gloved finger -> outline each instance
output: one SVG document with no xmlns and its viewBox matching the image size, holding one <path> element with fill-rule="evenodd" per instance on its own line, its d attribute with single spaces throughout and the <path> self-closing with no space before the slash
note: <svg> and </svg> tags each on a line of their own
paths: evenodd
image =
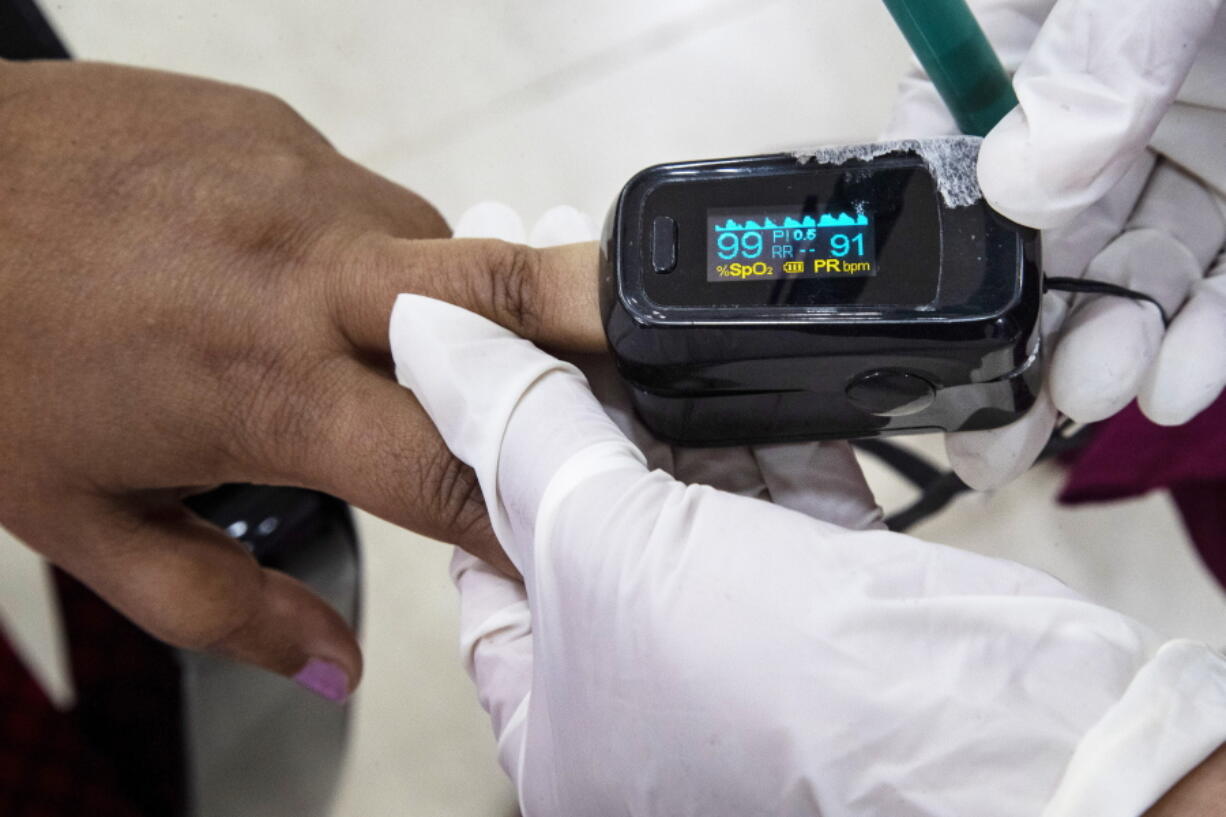
<svg viewBox="0 0 1226 817">
<path fill-rule="evenodd" d="M 1226 11 L 1220 10 L 1212 28 L 1204 39 L 1201 51 L 1178 95 L 1179 102 L 1191 106 L 1214 108 L 1226 113 L 1226 87 L 1223 86 L 1222 77 L 1226 75 Z M 1219 9 L 1225 8 L 1219 3 Z"/>
<path fill-rule="evenodd" d="M 598 304 L 598 247 L 593 243 L 538 249 L 497 240 L 475 239 L 408 240 L 373 234 L 352 249 L 330 280 L 325 299 L 334 323 L 346 343 L 364 352 L 387 353 L 387 321 L 397 293 L 412 292 L 452 303 L 487 317 L 519 335 L 561 350 L 597 352 L 606 348 Z"/>
<path fill-rule="evenodd" d="M 1191 253 L 1203 271 L 1217 258 L 1226 242 L 1226 224 L 1220 199 L 1205 186 L 1202 179 L 1191 174 L 1185 169 L 1169 161 L 1163 160 L 1157 166 L 1134 213 L 1129 226 L 1133 229 L 1155 229 L 1168 234 Z"/>
<path fill-rule="evenodd" d="M 670 444 L 658 438 L 649 431 L 635 412 L 626 386 L 617 373 L 616 364 L 610 355 L 572 355 L 567 358 L 583 372 L 593 393 L 605 412 L 618 428 L 644 455 L 649 468 L 675 473 L 676 465 L 674 458 L 676 451 Z"/>
<path fill-rule="evenodd" d="M 1090 263 L 1087 277 L 1118 284 L 1154 297 L 1169 316 L 1178 313 L 1190 291 L 1226 241 L 1226 224 L 1214 198 L 1199 182 L 1167 161 L 1157 165 L 1127 230 Z M 1137 396 L 1142 381 L 1159 352 L 1165 330 L 1161 314 L 1153 305 L 1113 296 L 1083 296 L 1077 300 L 1052 361 L 1050 385 L 1054 402 L 1061 411 L 1081 422 L 1094 422 L 1112 415 Z"/>
<path fill-rule="evenodd" d="M 769 494 L 759 467 L 750 447 L 744 446 L 721 448 L 702 448 L 678 447 L 673 449 L 673 467 L 668 472 L 679 480 L 688 484 L 708 485 L 720 490 L 752 498 L 769 499 Z"/>
<path fill-rule="evenodd" d="M 1226 99 L 1221 99 L 1216 108 L 1193 104 L 1176 103 L 1161 123 L 1152 140 L 1152 148 L 1190 172 L 1221 196 L 1226 196 L 1226 163 L 1222 159 L 1222 133 L 1226 131 Z M 1213 58 L 1205 60 L 1216 74 L 1213 79 L 1218 88 L 1217 94 L 1226 96 L 1226 85 L 1220 78 L 1226 75 L 1226 43 Z M 1220 18 L 1226 22 L 1226 13 Z"/>
<path fill-rule="evenodd" d="M 1071 222 L 1044 232 L 1042 238 L 1044 275 L 1056 277 L 1083 277 L 1091 261 L 1109 245 L 1127 226 L 1148 184 L 1158 160 L 1152 151 L 1144 151 L 1118 184 Z M 1058 293 L 1064 300 L 1072 300 L 1072 296 Z"/>
<path fill-rule="evenodd" d="M 1050 438 L 1058 420 L 1058 413 L 1045 387 L 1037 397 L 1035 405 L 1020 419 L 1002 428 L 947 434 L 945 438 L 947 455 L 952 469 L 967 485 L 976 490 L 985 491 L 1000 488 L 1026 472 L 1035 462 Z"/>
<path fill-rule="evenodd" d="M 1142 378 L 1157 354 L 1164 331 L 1162 317 L 1153 305 L 1120 297 L 1098 296 L 1078 298 L 1049 365 L 1048 387 L 1057 409 L 1081 424 L 1100 421 L 1117 413 L 1136 396 Z M 1198 272 L 1193 256 L 1163 233 L 1153 230 L 1126 232 L 1092 262 L 1086 276 L 1096 280 L 1151 278 L 1154 269 L 1188 280 Z M 1174 299 L 1165 298 L 1164 309 Z M 1137 286 L 1138 291 L 1148 291 L 1145 286 Z"/>
<path fill-rule="evenodd" d="M 1177 425 L 1186 423 L 1214 402 L 1226 387 L 1226 256 L 1223 256 L 1209 277 L 1194 286 L 1192 295 L 1167 332 L 1156 360 L 1143 379 L 1139 396 L 1140 407 L 1147 417 L 1161 425 Z"/>
<path fill-rule="evenodd" d="M 658 438 L 646 428 L 634 410 L 628 389 L 618 374 L 615 362 L 608 354 L 596 355 L 572 355 L 567 359 L 576 365 L 584 374 L 594 395 L 615 425 L 644 455 L 649 468 L 673 473 L 675 469 L 674 457 L 675 451 L 669 443 Z"/>
<path fill-rule="evenodd" d="M 1015 479 L 1031 467 L 1048 442 L 1060 415 L 1046 380 L 1033 408 L 1020 420 L 1003 428 L 952 434 L 946 436 L 946 450 L 952 468 L 965 483 L 978 490 L 996 489 Z M 1156 164 L 1156 157 L 1146 150 L 1132 164 L 1119 183 L 1072 222 L 1043 233 L 1045 275 L 1082 278 L 1091 261 L 1118 235 L 1128 222 L 1149 182 Z M 1050 371 L 1057 346 L 1063 342 L 1061 331 L 1068 316 L 1068 296 L 1054 291 L 1045 294 L 1041 324 L 1044 337 L 1044 354 Z"/>
<path fill-rule="evenodd" d="M 980 184 L 991 206 L 1019 223 L 1045 230 L 1066 222 L 1114 187 L 1145 148 L 1188 73 L 1220 5 L 1219 0 L 1169 0 L 1160 4 L 1145 0 L 1059 0 L 1013 79 L 1020 105 L 984 141 L 979 167 Z"/>
<path fill-rule="evenodd" d="M 1179 93 L 1176 103 L 1163 119 L 1151 142 L 1154 148 L 1202 180 L 1221 196 L 1226 196 L 1226 162 L 1222 161 L 1222 133 L 1226 131 L 1226 84 L 1221 80 L 1226 74 L 1226 12 L 1219 12 L 1215 25 L 1203 44 L 1201 52 Z"/>
<path fill-rule="evenodd" d="M 525 589 L 521 582 L 507 577 L 476 557 L 456 549 L 449 569 L 460 596 L 461 657 L 466 670 L 477 688 L 481 705 L 490 716 L 496 738 L 501 766 L 519 787 L 528 702 L 532 684 L 533 660 L 533 642 L 530 611 Z"/>
<path fill-rule="evenodd" d="M 453 238 L 492 238 L 518 244 L 527 244 L 525 226 L 517 211 L 502 202 L 486 201 L 474 205 L 464 212 L 457 222 L 453 231 Z"/>
<path fill-rule="evenodd" d="M 627 438 L 643 453 L 649 468 L 663 470 L 684 483 L 709 485 L 728 492 L 753 498 L 769 499 L 769 493 L 758 463 L 749 447 L 741 446 L 714 448 L 675 447 L 653 435 L 635 414 L 626 386 L 618 377 L 615 364 L 609 356 L 584 355 L 571 358 L 587 378 L 592 391 L 606 413 Z"/>
<path fill-rule="evenodd" d="M 1001 487 L 1019 476 L 1031 467 L 1049 440 L 1059 417 L 1046 384 L 1040 391 L 1035 404 L 1024 416 L 1009 425 L 995 429 L 947 434 L 945 438 L 947 455 L 953 470 L 966 484 L 977 490 L 991 490 Z M 1044 296 L 1041 323 L 1045 355 L 1059 336 L 1068 308 L 1064 300 L 1049 292 Z"/>
<path fill-rule="evenodd" d="M 533 227 L 527 241 L 530 246 L 541 248 L 593 241 L 599 238 L 599 232 L 594 221 L 587 214 L 567 205 L 560 205 L 545 212 Z"/>
<path fill-rule="evenodd" d="M 576 480 L 607 467 L 645 473 L 642 456 L 604 413 L 579 371 L 482 317 L 440 301 L 412 295 L 400 295 L 393 310 L 389 335 L 399 381 L 415 393 L 453 453 L 475 470 L 484 491 L 492 526 L 511 559 L 531 587 L 534 555 L 533 542 L 537 512 L 545 491 L 563 466 Z"/>
<path fill-rule="evenodd" d="M 284 574 L 262 568 L 242 545 L 174 502 L 141 508 L 103 499 L 91 499 L 82 507 L 67 512 L 78 526 L 77 543 L 87 538 L 90 546 L 58 549 L 55 543 L 30 542 L 55 562 L 84 582 L 135 624 L 165 642 L 186 649 L 208 651 L 292 677 L 313 692 L 340 704 L 360 681 L 363 660 L 355 636 L 341 616 L 303 584 Z"/>
<path fill-rule="evenodd" d="M 761 445 L 753 448 L 752 452 L 767 489 L 766 498 L 776 504 L 842 527 L 854 530 L 884 529 L 883 512 L 873 496 L 851 446 L 845 442 L 815 442 L 795 444 Z"/>
</svg>

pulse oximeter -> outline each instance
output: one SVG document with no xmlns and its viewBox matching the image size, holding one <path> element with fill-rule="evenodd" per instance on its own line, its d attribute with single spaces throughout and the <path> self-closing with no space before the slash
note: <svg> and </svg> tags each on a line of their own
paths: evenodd
<svg viewBox="0 0 1226 817">
<path fill-rule="evenodd" d="M 687 445 L 720 445 L 860 437 L 903 432 L 979 430 L 1008 425 L 1034 404 L 1042 376 L 1039 321 L 1042 284 L 1038 233 L 998 215 L 977 193 L 966 195 L 967 179 L 973 184 L 978 141 L 959 138 L 937 143 L 902 143 L 801 157 L 785 154 L 659 165 L 640 172 L 625 186 L 609 214 L 602 247 L 601 305 L 607 339 L 638 414 L 650 430 L 665 440 Z"/>
</svg>

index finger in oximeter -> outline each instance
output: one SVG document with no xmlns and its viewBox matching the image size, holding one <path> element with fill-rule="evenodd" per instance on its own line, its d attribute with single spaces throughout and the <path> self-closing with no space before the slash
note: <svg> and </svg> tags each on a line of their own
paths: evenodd
<svg viewBox="0 0 1226 817">
<path fill-rule="evenodd" d="M 602 309 L 608 341 L 643 422 L 656 434 L 675 443 L 705 445 L 853 437 L 897 432 L 986 429 L 1011 423 L 1034 404 L 1040 381 L 1039 321 L 1041 290 L 1038 234 L 993 212 L 973 186 L 978 139 L 955 138 L 819 152 L 809 160 L 786 154 L 663 165 L 647 169 L 628 182 L 609 215 L 602 252 Z"/>
</svg>

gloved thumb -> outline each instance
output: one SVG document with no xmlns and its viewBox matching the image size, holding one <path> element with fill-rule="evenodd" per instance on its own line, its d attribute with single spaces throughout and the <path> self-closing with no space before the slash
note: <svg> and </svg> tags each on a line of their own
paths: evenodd
<svg viewBox="0 0 1226 817">
<path fill-rule="evenodd" d="M 509 578 L 480 559 L 456 548 L 449 571 L 460 595 L 460 641 L 462 662 L 477 689 L 481 705 L 489 714 L 498 745 L 500 764 L 517 785 L 520 780 L 527 719 L 527 711 L 533 671 L 533 641 L 530 611 L 525 588 L 520 581 Z"/>
<path fill-rule="evenodd" d="M 752 452 L 773 503 L 850 530 L 885 529 L 882 510 L 875 499 L 849 443 L 828 441 L 821 442 L 762 445 L 754 447 Z"/>
<path fill-rule="evenodd" d="M 994 208 L 1017 222 L 1044 230 L 1066 223 L 1113 188 L 1143 152 L 1184 81 L 1213 22 L 1222 0 L 1059 0 L 1013 79 L 1019 105 L 988 136 L 981 151 L 979 174 L 982 190 Z"/>
<path fill-rule="evenodd" d="M 596 452 L 586 463 L 597 469 L 629 465 L 645 471 L 642 455 L 604 413 L 577 367 L 555 358 L 497 324 L 462 308 L 421 296 L 402 294 L 397 298 L 390 321 L 390 343 L 399 382 L 415 393 L 453 454 L 473 468 L 480 482 L 495 534 L 527 584 L 532 587 L 535 524 L 539 506 L 558 473 L 568 466 L 573 477 L 586 466 L 574 465 L 588 453 Z"/>
</svg>

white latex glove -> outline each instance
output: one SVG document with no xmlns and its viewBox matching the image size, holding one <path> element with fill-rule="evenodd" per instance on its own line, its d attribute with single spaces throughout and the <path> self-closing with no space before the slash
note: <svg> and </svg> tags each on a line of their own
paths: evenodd
<svg viewBox="0 0 1226 817">
<path fill-rule="evenodd" d="M 585 373 L 603 410 L 644 455 L 651 467 L 663 470 L 689 483 L 709 484 L 740 495 L 772 502 L 853 529 L 884 528 L 882 513 L 873 498 L 850 445 L 831 442 L 746 447 L 698 448 L 675 447 L 655 437 L 636 417 L 628 395 L 609 357 L 584 356 L 571 359 Z M 518 736 L 524 722 L 526 691 L 531 687 L 532 661 L 531 617 L 522 583 L 512 580 L 479 559 L 457 548 L 452 559 L 452 575 L 461 596 L 461 641 L 466 667 L 478 686 L 483 706 L 491 713 L 504 766 L 513 777 L 521 751 Z M 593 219 L 573 208 L 563 205 L 547 211 L 529 231 L 516 211 L 503 203 L 487 201 L 470 208 L 456 221 L 455 237 L 501 239 L 539 247 L 593 240 L 599 235 Z"/>
<path fill-rule="evenodd" d="M 1149 293 L 1175 318 L 1168 331 L 1154 306 L 1115 297 L 1050 295 L 1044 314 L 1049 367 L 1046 387 L 1034 409 L 1023 419 L 1004 429 L 949 435 L 946 444 L 953 467 L 971 486 L 991 489 L 1027 470 L 1047 440 L 1060 412 L 1082 423 L 1106 419 L 1139 396 L 1141 409 L 1157 423 L 1183 424 L 1211 404 L 1226 386 L 1226 262 L 1218 256 L 1226 239 L 1226 14 L 1217 0 L 969 0 L 1013 78 L 1020 104 L 985 140 L 979 166 L 980 183 L 990 204 L 1018 222 L 1044 230 L 1044 265 L 1047 275 L 1101 279 Z M 917 68 L 906 79 L 886 139 L 954 133 L 957 128 L 930 83 Z"/>
<path fill-rule="evenodd" d="M 453 569 L 461 594 L 466 661 L 498 734 L 501 761 L 517 785 L 525 817 L 819 815 L 964 815 L 1082 817 L 1137 815 L 1226 739 L 1226 660 L 1204 646 L 1182 641 L 1161 645 L 1142 625 L 1083 600 L 1047 574 L 882 531 L 855 532 L 770 503 L 680 481 L 646 467 L 643 455 L 607 417 L 578 370 L 478 316 L 440 302 L 404 294 L 393 309 L 390 337 L 399 380 L 414 391 L 450 446 L 478 474 L 495 530 L 525 582 L 507 580 L 468 556 L 457 556 Z M 776 469 L 769 459 L 760 464 L 768 483 Z M 845 490 L 834 462 L 832 491 Z"/>
</svg>

